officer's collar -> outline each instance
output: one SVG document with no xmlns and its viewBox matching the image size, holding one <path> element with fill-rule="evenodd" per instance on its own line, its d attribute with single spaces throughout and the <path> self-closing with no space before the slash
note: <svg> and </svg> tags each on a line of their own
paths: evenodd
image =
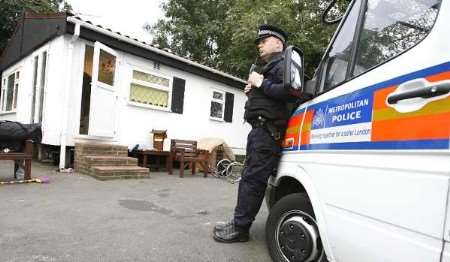
<svg viewBox="0 0 450 262">
<path fill-rule="evenodd" d="M 268 61 L 267 64 L 271 64 L 272 63 L 277 62 L 282 59 L 283 59 L 283 52 L 275 52 L 277 53 L 273 53 L 268 56 L 267 61 Z"/>
<path fill-rule="evenodd" d="M 277 53 L 273 53 L 268 56 L 267 61 L 264 65 L 263 68 L 263 72 L 265 72 L 269 70 L 276 64 L 284 58 L 283 53 L 284 52 L 275 52 Z"/>
</svg>

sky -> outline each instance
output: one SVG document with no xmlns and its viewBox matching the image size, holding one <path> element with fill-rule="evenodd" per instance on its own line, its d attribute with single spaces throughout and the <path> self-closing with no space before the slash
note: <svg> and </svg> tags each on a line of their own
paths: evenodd
<svg viewBox="0 0 450 262">
<path fill-rule="evenodd" d="M 118 31 L 131 37 L 136 38 L 142 41 L 151 42 L 152 36 L 141 28 L 146 23 L 155 24 L 158 19 L 164 17 L 164 15 L 160 5 L 164 0 L 128 0 L 122 1 L 100 0 L 66 0 L 72 7 L 74 13 L 80 16 L 82 19 L 91 21 L 95 24 L 99 24 L 114 31 Z"/>
</svg>

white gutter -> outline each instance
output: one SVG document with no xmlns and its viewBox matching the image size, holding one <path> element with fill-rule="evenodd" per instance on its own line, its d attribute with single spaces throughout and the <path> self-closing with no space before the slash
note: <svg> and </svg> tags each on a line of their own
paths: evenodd
<svg viewBox="0 0 450 262">
<path fill-rule="evenodd" d="M 200 68 L 215 74 L 246 84 L 244 80 L 231 75 L 209 67 L 203 65 L 189 60 L 181 57 L 159 49 L 146 44 L 140 42 L 124 36 L 99 27 L 81 20 L 74 17 L 68 17 L 67 21 L 75 24 L 76 25 L 80 25 L 86 28 L 117 39 L 151 51 L 158 54 L 168 57 L 190 65 L 196 67 Z"/>
<path fill-rule="evenodd" d="M 59 171 L 63 171 L 65 168 L 66 157 L 66 153 L 67 137 L 68 137 L 67 130 L 68 128 L 69 100 L 72 81 L 72 66 L 73 56 L 74 42 L 79 38 L 80 32 L 80 23 L 74 22 L 75 26 L 74 34 L 70 40 L 69 45 L 69 49 L 68 60 L 65 66 L 66 71 L 65 74 L 65 78 L 66 80 L 64 86 L 63 99 L 62 97 L 63 102 L 62 113 L 62 123 L 60 139 L 60 150 L 59 167 Z"/>
</svg>

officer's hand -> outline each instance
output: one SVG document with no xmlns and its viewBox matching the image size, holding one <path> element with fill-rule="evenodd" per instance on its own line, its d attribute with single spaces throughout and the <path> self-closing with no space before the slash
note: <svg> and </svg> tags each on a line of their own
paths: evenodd
<svg viewBox="0 0 450 262">
<path fill-rule="evenodd" d="M 244 91 L 247 95 L 248 91 L 249 93 L 252 88 L 252 85 L 251 84 L 247 84 L 245 87 Z"/>
<path fill-rule="evenodd" d="M 249 76 L 247 83 L 251 85 L 256 87 L 260 87 L 263 81 L 264 76 L 255 72 L 252 72 Z"/>
</svg>

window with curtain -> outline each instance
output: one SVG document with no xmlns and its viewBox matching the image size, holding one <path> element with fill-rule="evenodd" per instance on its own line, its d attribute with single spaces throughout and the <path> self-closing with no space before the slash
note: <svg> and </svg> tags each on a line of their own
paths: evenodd
<svg viewBox="0 0 450 262">
<path fill-rule="evenodd" d="M 130 86 L 130 93 L 129 100 L 132 102 L 156 107 L 165 108 L 169 108 L 170 96 L 170 79 L 165 77 L 154 74 L 136 70 L 133 70 L 132 80 Z"/>
</svg>

